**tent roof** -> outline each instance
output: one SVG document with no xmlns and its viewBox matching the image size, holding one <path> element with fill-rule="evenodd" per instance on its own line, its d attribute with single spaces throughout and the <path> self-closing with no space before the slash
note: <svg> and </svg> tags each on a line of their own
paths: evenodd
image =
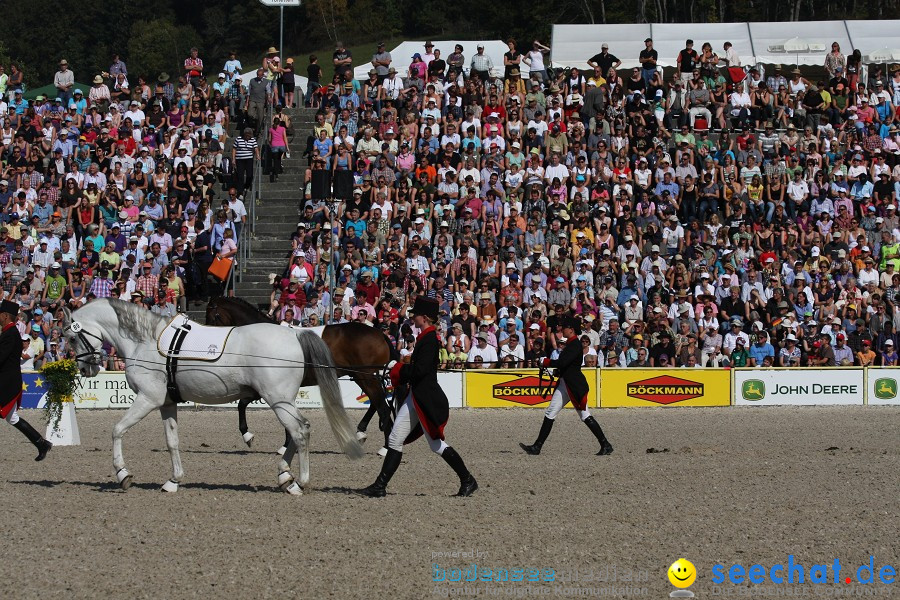
<svg viewBox="0 0 900 600">
<path fill-rule="evenodd" d="M 755 47 L 756 62 L 765 63 L 778 63 L 804 65 L 822 65 L 834 41 L 838 42 L 846 55 L 853 47 L 844 21 L 814 21 L 799 23 L 795 22 L 749 23 L 751 38 Z M 786 52 L 770 50 L 770 46 L 779 45 L 795 37 L 799 37 L 812 43 L 817 43 L 823 45 L 823 50 L 816 52 Z"/>
<path fill-rule="evenodd" d="M 444 60 L 453 52 L 456 44 L 462 45 L 467 70 L 472 57 L 477 51 L 477 47 L 480 43 L 485 46 L 485 54 L 489 56 L 496 68 L 503 69 L 503 56 L 508 50 L 506 43 L 501 40 L 472 40 L 468 41 L 452 40 L 433 40 L 434 48 L 440 50 Z M 402 43 L 390 50 L 392 61 L 391 65 L 397 70 L 398 74 L 405 77 L 409 66 L 412 62 L 412 56 L 416 53 L 425 54 L 424 40 L 420 41 L 407 41 Z M 354 78 L 358 80 L 368 80 L 368 71 L 372 68 L 371 57 L 365 57 L 369 59 L 364 63 L 354 67 Z M 528 65 L 523 63 L 520 67 L 521 74 L 527 77 L 529 70 Z"/>
<path fill-rule="evenodd" d="M 588 59 L 599 52 L 601 43 L 608 42 L 611 52 L 622 61 L 622 68 L 630 68 L 638 65 L 638 55 L 644 47 L 644 38 L 651 37 L 659 54 L 658 65 L 673 68 L 686 39 L 692 38 L 698 51 L 704 42 L 710 42 L 714 50 L 721 54 L 724 42 L 729 40 L 745 65 L 759 63 L 778 63 L 808 65 L 822 65 L 833 41 L 840 43 L 843 54 L 849 54 L 855 48 L 860 49 L 863 55 L 878 49 L 898 47 L 895 33 L 900 27 L 900 20 L 874 20 L 870 21 L 827 21 L 793 22 L 625 24 L 621 25 L 553 25 L 552 63 L 569 66 L 586 67 Z M 769 46 L 778 46 L 796 37 L 824 47 L 822 51 L 802 52 L 789 52 L 770 50 Z"/>
</svg>

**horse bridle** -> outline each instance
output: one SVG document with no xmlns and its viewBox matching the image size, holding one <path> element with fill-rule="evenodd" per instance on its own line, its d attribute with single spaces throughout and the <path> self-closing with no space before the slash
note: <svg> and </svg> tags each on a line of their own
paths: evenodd
<svg viewBox="0 0 900 600">
<path fill-rule="evenodd" d="M 87 331 L 83 327 L 79 321 L 72 321 L 64 330 L 64 332 L 70 332 L 75 334 L 81 343 L 88 351 L 76 354 L 75 360 L 83 362 L 87 364 L 98 365 L 102 363 L 102 353 L 100 349 L 95 348 L 87 338 L 89 336 L 97 340 L 102 344 L 104 340 L 97 335 Z"/>
</svg>

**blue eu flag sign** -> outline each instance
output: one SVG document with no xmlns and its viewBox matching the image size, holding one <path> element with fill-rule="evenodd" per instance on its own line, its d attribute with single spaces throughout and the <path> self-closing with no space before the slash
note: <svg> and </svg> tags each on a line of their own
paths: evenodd
<svg viewBox="0 0 900 600">
<path fill-rule="evenodd" d="M 21 408 L 26 409 L 42 408 L 45 402 L 44 397 L 48 388 L 46 381 L 39 372 L 23 372 L 23 391 L 21 404 Z"/>
</svg>

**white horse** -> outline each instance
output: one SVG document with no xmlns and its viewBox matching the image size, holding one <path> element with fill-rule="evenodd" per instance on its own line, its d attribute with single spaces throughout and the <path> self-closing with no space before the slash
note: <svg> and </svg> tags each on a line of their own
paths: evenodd
<svg viewBox="0 0 900 600">
<path fill-rule="evenodd" d="M 363 455 L 343 404 L 331 353 L 320 337 L 303 330 L 294 330 L 271 324 L 257 324 L 236 328 L 230 333 L 223 353 L 217 361 L 179 360 L 175 381 L 182 400 L 205 404 L 216 405 L 251 397 L 263 397 L 271 407 L 282 424 L 291 434 L 292 442 L 279 461 L 278 484 L 287 493 L 299 496 L 309 480 L 309 422 L 297 411 L 294 401 L 306 374 L 320 386 L 326 416 L 343 451 L 352 459 Z M 125 361 L 126 380 L 136 393 L 135 402 L 113 429 L 113 462 L 119 484 L 126 491 L 132 483 L 132 476 L 126 468 L 122 450 L 122 436 L 133 426 L 155 409 L 159 409 L 164 423 L 166 442 L 172 463 L 173 477 L 162 486 L 163 491 L 176 492 L 183 477 L 177 429 L 177 406 L 168 392 L 166 358 L 157 351 L 157 341 L 170 321 L 138 306 L 118 300 L 98 299 L 65 316 L 64 334 L 76 351 L 79 370 L 83 376 L 94 377 L 100 371 L 100 342 L 109 342 Z M 299 486 L 290 473 L 290 464 L 295 453 L 299 454 Z"/>
</svg>

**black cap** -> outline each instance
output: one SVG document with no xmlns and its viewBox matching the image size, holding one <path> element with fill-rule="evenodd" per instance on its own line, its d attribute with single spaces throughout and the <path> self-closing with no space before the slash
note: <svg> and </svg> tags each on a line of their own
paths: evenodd
<svg viewBox="0 0 900 600">
<path fill-rule="evenodd" d="M 6 300 L 2 300 L 4 301 L 0 301 L 0 312 L 9 314 L 13 317 L 17 317 L 19 312 L 20 308 L 18 304 L 14 302 Z"/>
</svg>

